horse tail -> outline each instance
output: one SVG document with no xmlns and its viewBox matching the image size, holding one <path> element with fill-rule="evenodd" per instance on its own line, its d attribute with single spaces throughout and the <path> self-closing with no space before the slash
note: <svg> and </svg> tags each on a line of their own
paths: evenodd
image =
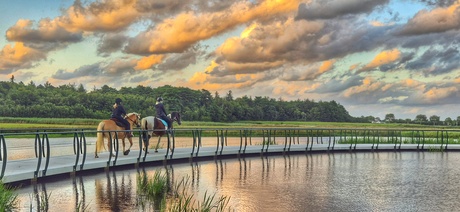
<svg viewBox="0 0 460 212">
<path fill-rule="evenodd" d="M 143 130 L 142 135 L 144 141 L 148 141 L 148 132 L 145 130 L 148 130 L 148 123 L 146 118 L 143 118 L 141 121 L 141 129 Z"/>
<path fill-rule="evenodd" d="M 100 122 L 97 128 L 97 133 L 96 148 L 96 152 L 98 152 L 102 151 L 103 147 L 105 150 L 104 141 L 104 133 L 98 131 L 103 131 L 104 129 L 105 124 L 102 120 L 102 122 Z"/>
</svg>

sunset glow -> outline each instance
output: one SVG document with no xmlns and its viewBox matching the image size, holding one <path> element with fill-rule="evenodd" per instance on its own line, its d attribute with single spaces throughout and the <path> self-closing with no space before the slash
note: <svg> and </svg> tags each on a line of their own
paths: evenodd
<svg viewBox="0 0 460 212">
<path fill-rule="evenodd" d="M 0 30 L 5 34 L 0 39 L 0 80 L 7 81 L 13 77 L 19 82 L 41 84 L 49 82 L 55 85 L 68 84 L 81 84 L 88 90 L 106 85 L 116 88 L 139 85 L 156 87 L 164 85 L 181 86 L 224 94 L 231 90 L 234 97 L 251 96 L 266 96 L 271 98 L 287 100 L 308 99 L 316 101 L 336 101 L 344 106 L 352 116 L 383 116 L 391 112 L 398 118 L 413 118 L 426 109 L 426 116 L 435 115 L 456 118 L 460 113 L 454 113 L 454 107 L 460 103 L 460 41 L 460 1 L 368 0 L 296 0 L 166 1 L 129 0 L 119 1 L 101 0 L 79 1 L 31 1 L 27 4 L 22 1 L 12 1 L 0 0 L 2 5 L 0 12 Z"/>
</svg>

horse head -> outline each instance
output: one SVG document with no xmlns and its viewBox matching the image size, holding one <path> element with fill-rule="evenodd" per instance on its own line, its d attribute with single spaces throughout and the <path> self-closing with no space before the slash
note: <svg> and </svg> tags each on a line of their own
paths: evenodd
<svg viewBox="0 0 460 212">
<path fill-rule="evenodd" d="M 133 112 L 128 114 L 127 113 L 126 118 L 129 122 L 130 121 L 138 127 L 140 127 L 140 114 Z"/>
<path fill-rule="evenodd" d="M 180 126 L 181 124 L 181 117 L 179 112 L 172 112 L 170 115 L 170 117 L 172 121 L 176 121 Z"/>
</svg>

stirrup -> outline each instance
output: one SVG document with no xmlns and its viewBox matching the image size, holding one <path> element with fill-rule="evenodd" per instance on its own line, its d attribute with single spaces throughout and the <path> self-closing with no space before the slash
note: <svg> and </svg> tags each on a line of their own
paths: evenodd
<svg viewBox="0 0 460 212">
<path fill-rule="evenodd" d="M 131 133 L 127 133 L 127 138 L 132 138 L 133 136 L 133 134 Z"/>
</svg>

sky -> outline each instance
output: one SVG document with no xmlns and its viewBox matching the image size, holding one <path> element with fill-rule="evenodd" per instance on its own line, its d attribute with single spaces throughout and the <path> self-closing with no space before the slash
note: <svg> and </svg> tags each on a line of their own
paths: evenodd
<svg viewBox="0 0 460 212">
<path fill-rule="evenodd" d="M 114 88 L 143 86 L 156 87 L 167 85 L 198 90 L 205 89 L 224 97 L 230 90 L 234 98 L 245 96 L 251 97 L 262 96 L 289 101 L 294 100 L 335 101 L 342 105 L 353 117 L 372 116 L 383 118 L 391 112 L 398 119 L 414 119 L 419 114 L 440 116 L 441 120 L 460 117 L 460 56 L 459 51 L 460 31 L 460 2 L 455 0 L 255 0 L 242 1 L 222 0 L 122 0 L 78 1 L 64 0 L 0 0 L 0 71 L 0 81 L 9 81 L 13 75 L 16 82 L 43 84 L 48 82 L 55 86 L 68 84 L 83 85 L 88 91 L 107 85 Z"/>
</svg>

